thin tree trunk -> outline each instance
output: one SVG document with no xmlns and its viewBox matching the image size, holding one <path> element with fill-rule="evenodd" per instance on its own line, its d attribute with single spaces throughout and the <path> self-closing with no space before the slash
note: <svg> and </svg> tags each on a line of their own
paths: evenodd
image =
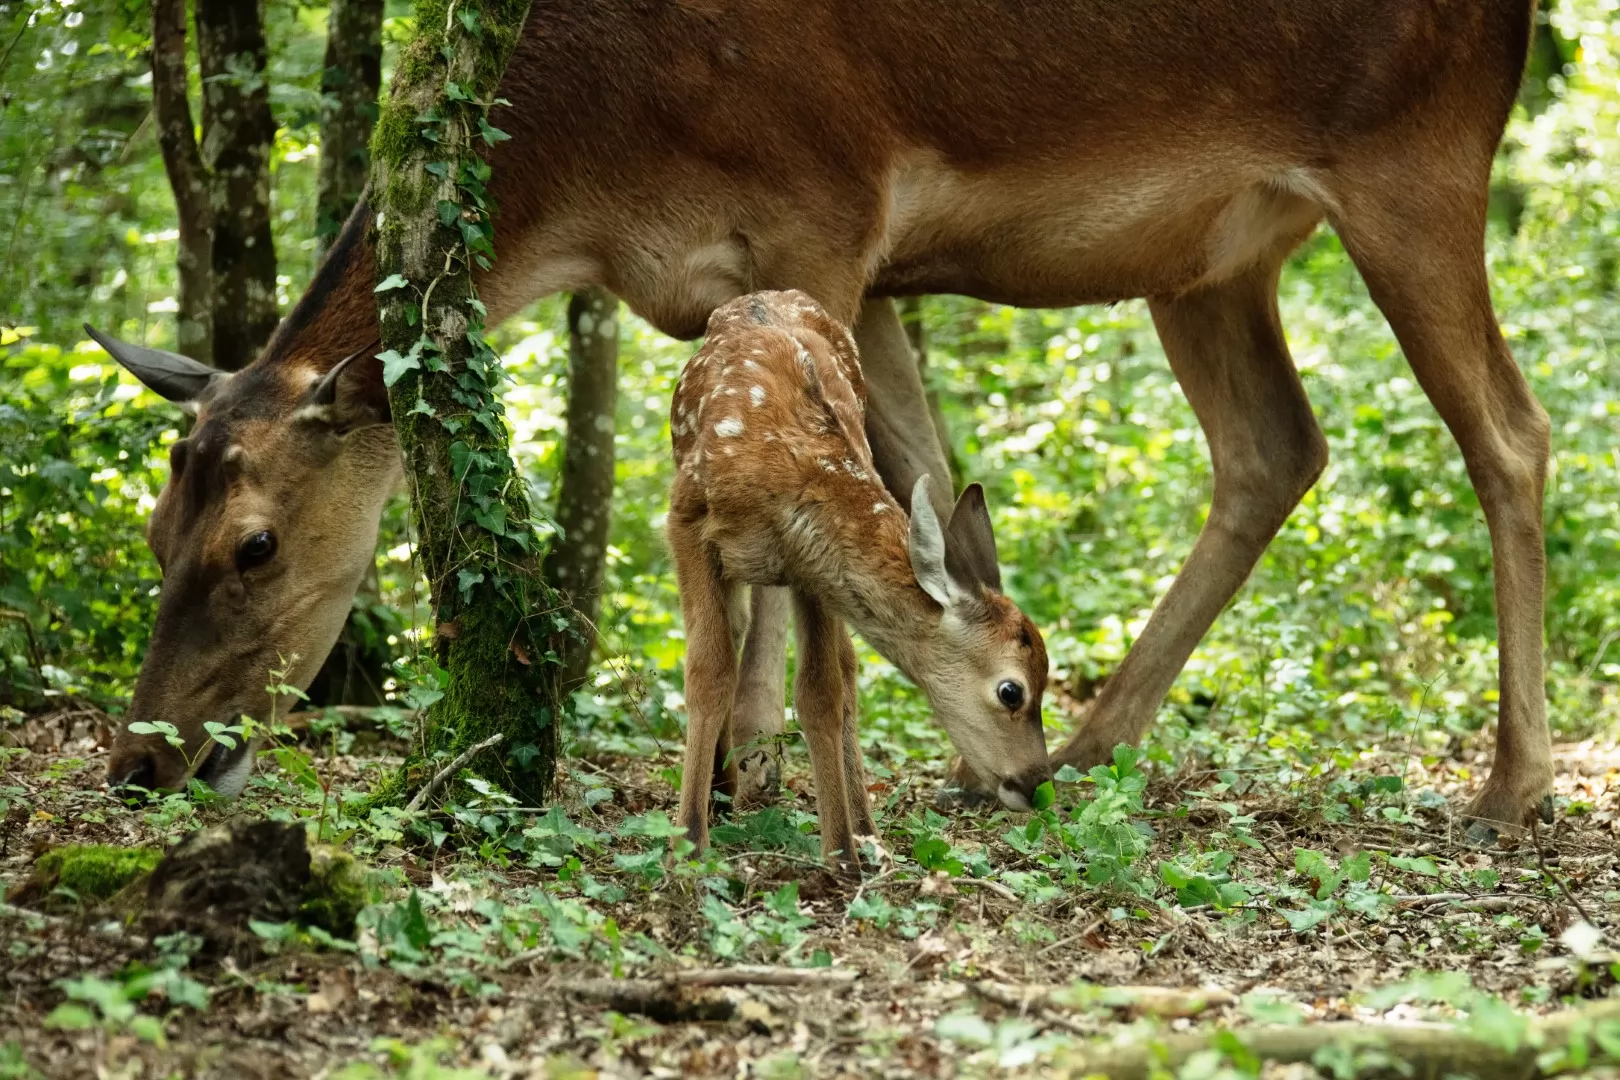
<svg viewBox="0 0 1620 1080">
<path fill-rule="evenodd" d="M 563 650 L 562 690 L 566 694 L 581 685 L 589 674 L 596 637 L 614 488 L 618 339 L 618 299 L 602 288 L 592 288 L 573 294 L 568 305 L 569 339 L 569 374 L 566 422 L 556 520 L 563 533 L 545 557 L 544 572 L 548 582 L 565 595 L 579 616 L 576 634 L 568 635 Z"/>
<path fill-rule="evenodd" d="M 187 29 L 185 0 L 153 0 L 153 44 L 151 57 L 154 119 L 159 146 L 176 204 L 179 231 L 177 263 L 179 283 L 177 327 L 178 351 L 202 362 L 213 363 L 211 292 L 211 243 L 212 215 L 209 191 L 209 176 L 196 141 L 194 123 L 187 96 Z"/>
<path fill-rule="evenodd" d="M 528 9 L 528 0 L 456 0 L 453 17 L 444 0 L 417 0 L 418 37 L 402 57 L 373 142 L 377 283 L 385 376 L 413 500 L 419 550 L 435 614 L 437 657 L 447 675 L 427 719 L 427 753 L 455 755 L 501 733 L 500 748 L 477 758 L 477 768 L 532 806 L 547 798 L 554 773 L 559 692 L 559 631 L 567 627 L 566 609 L 541 575 L 525 485 L 512 462 L 500 399 L 501 364 L 487 343 L 473 283 L 474 265 L 487 266 L 494 253 L 484 186 L 489 170 L 479 157 L 484 143 L 500 136 L 481 124 Z M 407 768 L 405 786 L 423 783 L 433 770 L 422 760 Z"/>
<path fill-rule="evenodd" d="M 369 176 L 369 141 L 377 118 L 382 52 L 383 0 L 331 0 L 324 66 L 321 82 L 322 106 L 321 151 L 317 179 L 317 252 L 323 253 L 356 204 Z"/>
<path fill-rule="evenodd" d="M 951 472 L 953 491 L 962 489 L 963 477 L 960 461 L 955 452 L 941 404 L 939 392 L 931 383 L 927 367 L 927 337 L 923 317 L 921 297 L 908 297 L 899 302 L 899 312 L 909 342 L 914 352 L 934 429 Z"/>
<path fill-rule="evenodd" d="M 270 225 L 270 155 L 275 133 L 266 77 L 267 53 L 260 0 L 196 0 L 195 16 L 203 87 L 203 159 L 210 171 L 213 236 L 211 255 L 214 366 L 234 371 L 254 360 L 279 319 L 275 293 L 276 261 Z"/>
</svg>

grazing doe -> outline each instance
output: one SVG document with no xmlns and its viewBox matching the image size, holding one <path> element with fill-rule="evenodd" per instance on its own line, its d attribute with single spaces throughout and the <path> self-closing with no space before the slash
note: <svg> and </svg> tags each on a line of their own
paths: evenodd
<svg viewBox="0 0 1620 1080">
<path fill-rule="evenodd" d="M 685 367 L 672 401 L 672 431 L 676 469 L 668 524 L 687 636 L 686 691 L 689 721 L 680 820 L 699 849 L 706 846 L 711 783 L 734 792 L 737 771 L 729 759 L 738 649 L 747 629 L 744 586 L 786 586 L 792 589 L 799 646 L 794 701 L 813 767 L 824 856 L 857 869 L 856 835 L 875 835 L 856 730 L 856 659 L 844 621 L 923 689 L 952 741 L 976 773 L 994 782 L 1005 806 L 1029 810 L 1036 787 L 1051 777 L 1040 716 L 1048 663 L 1041 634 L 1001 591 L 994 539 L 981 486 L 968 486 L 943 530 L 928 497 L 926 473 L 915 483 L 910 520 L 878 478 L 864 431 L 865 386 L 851 334 L 805 294 L 790 291 L 758 293 L 731 301 L 711 314 L 706 345 Z"/>
</svg>

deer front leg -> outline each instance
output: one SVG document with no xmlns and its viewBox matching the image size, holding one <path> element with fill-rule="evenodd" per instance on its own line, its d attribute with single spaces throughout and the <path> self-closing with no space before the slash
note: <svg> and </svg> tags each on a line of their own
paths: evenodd
<svg viewBox="0 0 1620 1080">
<path fill-rule="evenodd" d="M 731 745 L 735 748 L 735 765 L 738 771 L 734 798 L 739 806 L 757 805 L 772 798 L 780 785 L 781 761 L 779 740 L 785 725 L 784 695 L 786 675 L 786 646 L 791 608 L 790 590 L 779 587 L 755 586 L 750 589 L 751 618 L 742 650 L 738 689 L 733 712 Z"/>
<path fill-rule="evenodd" d="M 1051 758 L 1054 765 L 1068 764 L 1082 770 L 1109 761 L 1114 745 L 1138 741 L 1199 640 L 1244 582 L 1266 546 L 1325 466 L 1328 451 L 1287 349 L 1276 306 L 1277 264 L 1254 268 L 1244 276 L 1171 299 L 1152 300 L 1152 314 L 1170 364 L 1207 437 L 1215 476 L 1211 511 L 1191 553 L 1118 671 L 1109 679 L 1079 732 Z"/>
<path fill-rule="evenodd" d="M 694 527 L 670 522 L 670 544 L 675 563 L 687 644 L 685 662 L 685 693 L 688 715 L 688 728 L 683 766 L 679 821 L 699 852 L 707 847 L 711 784 L 720 751 L 729 730 L 737 678 L 735 648 L 731 629 L 730 594 L 736 587 L 723 580 L 717 563 Z"/>
<path fill-rule="evenodd" d="M 816 791 L 823 857 L 843 874 L 859 874 L 859 863 L 850 813 L 851 801 L 847 790 L 843 732 L 844 704 L 843 667 L 839 643 L 849 641 L 841 621 L 814 598 L 796 593 L 795 604 L 798 651 L 798 671 L 794 693 L 795 708 L 809 752 Z"/>
<path fill-rule="evenodd" d="M 868 393 L 865 428 L 874 463 L 886 488 L 909 513 L 910 497 L 919 476 L 926 473 L 934 479 L 929 492 L 941 521 L 949 522 L 955 499 L 947 457 L 935 429 L 914 353 L 893 301 L 886 299 L 866 299 L 853 329 Z"/>
</svg>

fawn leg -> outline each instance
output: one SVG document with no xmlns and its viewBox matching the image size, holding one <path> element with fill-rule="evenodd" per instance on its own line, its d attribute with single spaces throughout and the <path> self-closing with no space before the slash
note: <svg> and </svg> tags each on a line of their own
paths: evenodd
<svg viewBox="0 0 1620 1080">
<path fill-rule="evenodd" d="M 685 664 L 685 694 L 689 720 L 683 767 L 679 822 L 698 851 L 707 847 L 710 798 L 717 754 L 727 740 L 737 676 L 729 606 L 734 587 L 722 578 L 719 566 L 695 528 L 671 521 L 669 529 L 687 641 Z"/>
<path fill-rule="evenodd" d="M 849 634 L 841 627 L 838 636 L 839 644 L 838 657 L 843 689 L 841 714 L 842 722 L 841 730 L 845 789 L 849 802 L 850 823 L 856 836 L 878 836 L 877 829 L 871 812 L 867 778 L 858 737 L 858 662 Z"/>
<path fill-rule="evenodd" d="M 850 816 L 850 800 L 846 791 L 843 734 L 844 687 L 838 642 L 848 638 L 840 620 L 815 599 L 798 593 L 794 594 L 798 648 L 798 670 L 794 693 L 795 708 L 809 751 L 815 784 L 824 858 L 842 872 L 859 874 L 859 863 Z"/>
<path fill-rule="evenodd" d="M 1492 308 L 1483 251 L 1489 154 L 1482 153 L 1474 168 L 1426 160 L 1409 153 L 1376 154 L 1346 163 L 1331 185 L 1341 204 L 1333 223 L 1400 343 L 1418 381 L 1458 443 L 1484 513 L 1492 544 L 1499 639 L 1499 711 L 1494 768 L 1469 810 L 1471 841 L 1493 843 L 1498 827 L 1522 828 L 1537 813 L 1551 822 L 1554 771 L 1545 708 L 1543 653 L 1545 558 L 1542 509 L 1550 442 L 1550 419 L 1529 388 L 1503 338 Z"/>
<path fill-rule="evenodd" d="M 765 802 L 779 789 L 781 766 L 780 750 L 774 740 L 782 734 L 785 724 L 784 695 L 786 676 L 786 647 L 792 600 L 787 588 L 755 585 L 750 590 L 751 616 L 743 645 L 738 688 L 733 713 L 732 746 L 739 748 L 735 762 L 739 772 L 733 798 L 742 806 Z"/>
</svg>

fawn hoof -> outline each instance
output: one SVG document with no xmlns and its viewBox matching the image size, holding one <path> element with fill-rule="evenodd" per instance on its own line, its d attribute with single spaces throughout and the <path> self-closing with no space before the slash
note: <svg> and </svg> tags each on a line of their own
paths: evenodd
<svg viewBox="0 0 1620 1080">
<path fill-rule="evenodd" d="M 773 803 L 780 791 L 781 775 L 781 764 L 776 756 L 764 750 L 758 750 L 738 762 L 738 782 L 735 802 L 738 808 L 750 808 Z"/>
</svg>

